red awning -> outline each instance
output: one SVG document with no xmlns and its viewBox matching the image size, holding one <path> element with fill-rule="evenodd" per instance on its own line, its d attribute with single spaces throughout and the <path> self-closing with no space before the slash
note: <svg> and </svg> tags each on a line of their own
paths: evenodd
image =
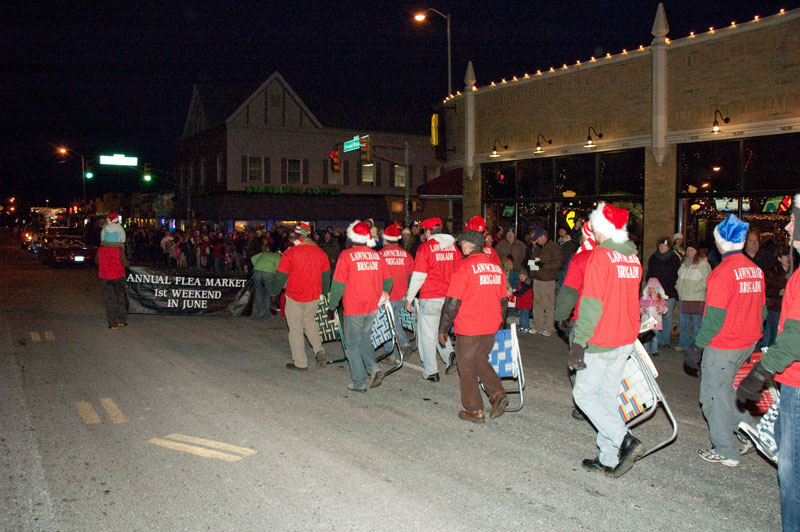
<svg viewBox="0 0 800 532">
<path fill-rule="evenodd" d="M 461 198 L 463 193 L 463 168 L 455 168 L 428 182 L 417 187 L 417 192 L 420 198 L 428 197 L 447 198 Z"/>
</svg>

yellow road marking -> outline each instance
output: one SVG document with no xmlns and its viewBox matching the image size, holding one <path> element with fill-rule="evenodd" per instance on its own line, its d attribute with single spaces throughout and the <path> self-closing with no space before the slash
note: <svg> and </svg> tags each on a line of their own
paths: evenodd
<svg viewBox="0 0 800 532">
<path fill-rule="evenodd" d="M 232 452 L 246 456 L 250 456 L 256 454 L 256 450 L 216 441 L 178 434 L 170 434 L 164 437 L 174 440 L 206 446 L 207 447 L 219 449 Z"/>
<path fill-rule="evenodd" d="M 86 424 L 96 424 L 102 422 L 97 412 L 89 402 L 82 401 L 74 403 L 74 405 L 83 419 Z"/>
<path fill-rule="evenodd" d="M 159 438 L 155 438 L 148 440 L 148 443 L 183 452 L 194 454 L 200 456 L 217 459 L 229 462 L 233 462 L 241 460 L 242 457 L 213 450 Z"/>
<path fill-rule="evenodd" d="M 49 341 L 54 341 L 55 339 L 55 337 L 53 331 L 44 331 L 44 335 L 46 340 Z"/>
<path fill-rule="evenodd" d="M 108 414 L 113 423 L 123 423 L 127 422 L 127 419 L 119 408 L 114 402 L 111 398 L 101 398 L 100 401 L 102 405 Z"/>
<path fill-rule="evenodd" d="M 38 332 L 31 332 L 29 333 L 31 338 L 34 343 L 37 343 L 41 341 L 41 337 Z"/>
</svg>

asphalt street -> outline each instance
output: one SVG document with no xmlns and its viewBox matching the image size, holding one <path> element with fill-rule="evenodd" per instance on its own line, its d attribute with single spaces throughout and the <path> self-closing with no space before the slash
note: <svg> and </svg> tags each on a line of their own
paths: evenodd
<svg viewBox="0 0 800 532">
<path fill-rule="evenodd" d="M 49 531 L 470 530 L 640 530 L 763 531 L 781 530 L 776 468 L 757 454 L 746 455 L 738 469 L 705 463 L 695 451 L 711 446 L 698 402 L 699 380 L 683 373 L 680 354 L 667 350 L 656 361 L 660 385 L 679 423 L 677 442 L 639 461 L 628 474 L 616 480 L 582 470 L 581 459 L 596 457 L 595 433 L 589 424 L 571 419 L 572 400 L 566 373 L 566 346 L 559 338 L 523 335 L 520 341 L 527 381 L 524 409 L 478 426 L 456 418 L 460 405 L 457 375 L 444 376 L 438 385 L 421 379 L 419 355 L 367 394 L 349 393 L 346 363 L 300 373 L 283 369 L 290 356 L 284 319 L 130 316 L 129 326 L 113 332 L 106 327 L 96 269 L 49 269 L 6 237 L 0 255 L 0 448 L 2 455 L 0 530 Z M 664 438 L 671 427 L 661 411 L 633 431 L 646 445 Z M 329 356 L 341 357 L 339 343 L 325 344 Z"/>
</svg>

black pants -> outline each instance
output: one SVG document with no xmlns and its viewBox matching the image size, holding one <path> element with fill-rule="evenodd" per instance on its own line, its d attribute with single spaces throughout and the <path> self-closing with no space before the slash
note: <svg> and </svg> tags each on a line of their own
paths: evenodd
<svg viewBox="0 0 800 532">
<path fill-rule="evenodd" d="M 126 292 L 125 277 L 121 277 L 113 280 L 102 279 L 104 301 L 106 317 L 109 325 L 109 327 L 116 326 L 121 323 L 127 323 Z"/>
<path fill-rule="evenodd" d="M 456 335 L 455 351 L 457 359 L 460 382 L 461 398 L 464 408 L 471 412 L 483 409 L 483 401 L 478 380 L 482 383 L 491 398 L 495 393 L 503 391 L 503 384 L 489 362 L 488 358 L 493 346 L 495 334 L 474 336 Z"/>
</svg>

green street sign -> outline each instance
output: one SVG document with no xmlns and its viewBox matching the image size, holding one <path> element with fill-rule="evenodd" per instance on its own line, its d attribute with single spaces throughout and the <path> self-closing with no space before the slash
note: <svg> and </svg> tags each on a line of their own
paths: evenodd
<svg viewBox="0 0 800 532">
<path fill-rule="evenodd" d="M 359 150 L 361 142 L 359 136 L 354 136 L 352 140 L 345 141 L 343 145 L 343 151 L 346 152 L 357 150 Z"/>
</svg>

